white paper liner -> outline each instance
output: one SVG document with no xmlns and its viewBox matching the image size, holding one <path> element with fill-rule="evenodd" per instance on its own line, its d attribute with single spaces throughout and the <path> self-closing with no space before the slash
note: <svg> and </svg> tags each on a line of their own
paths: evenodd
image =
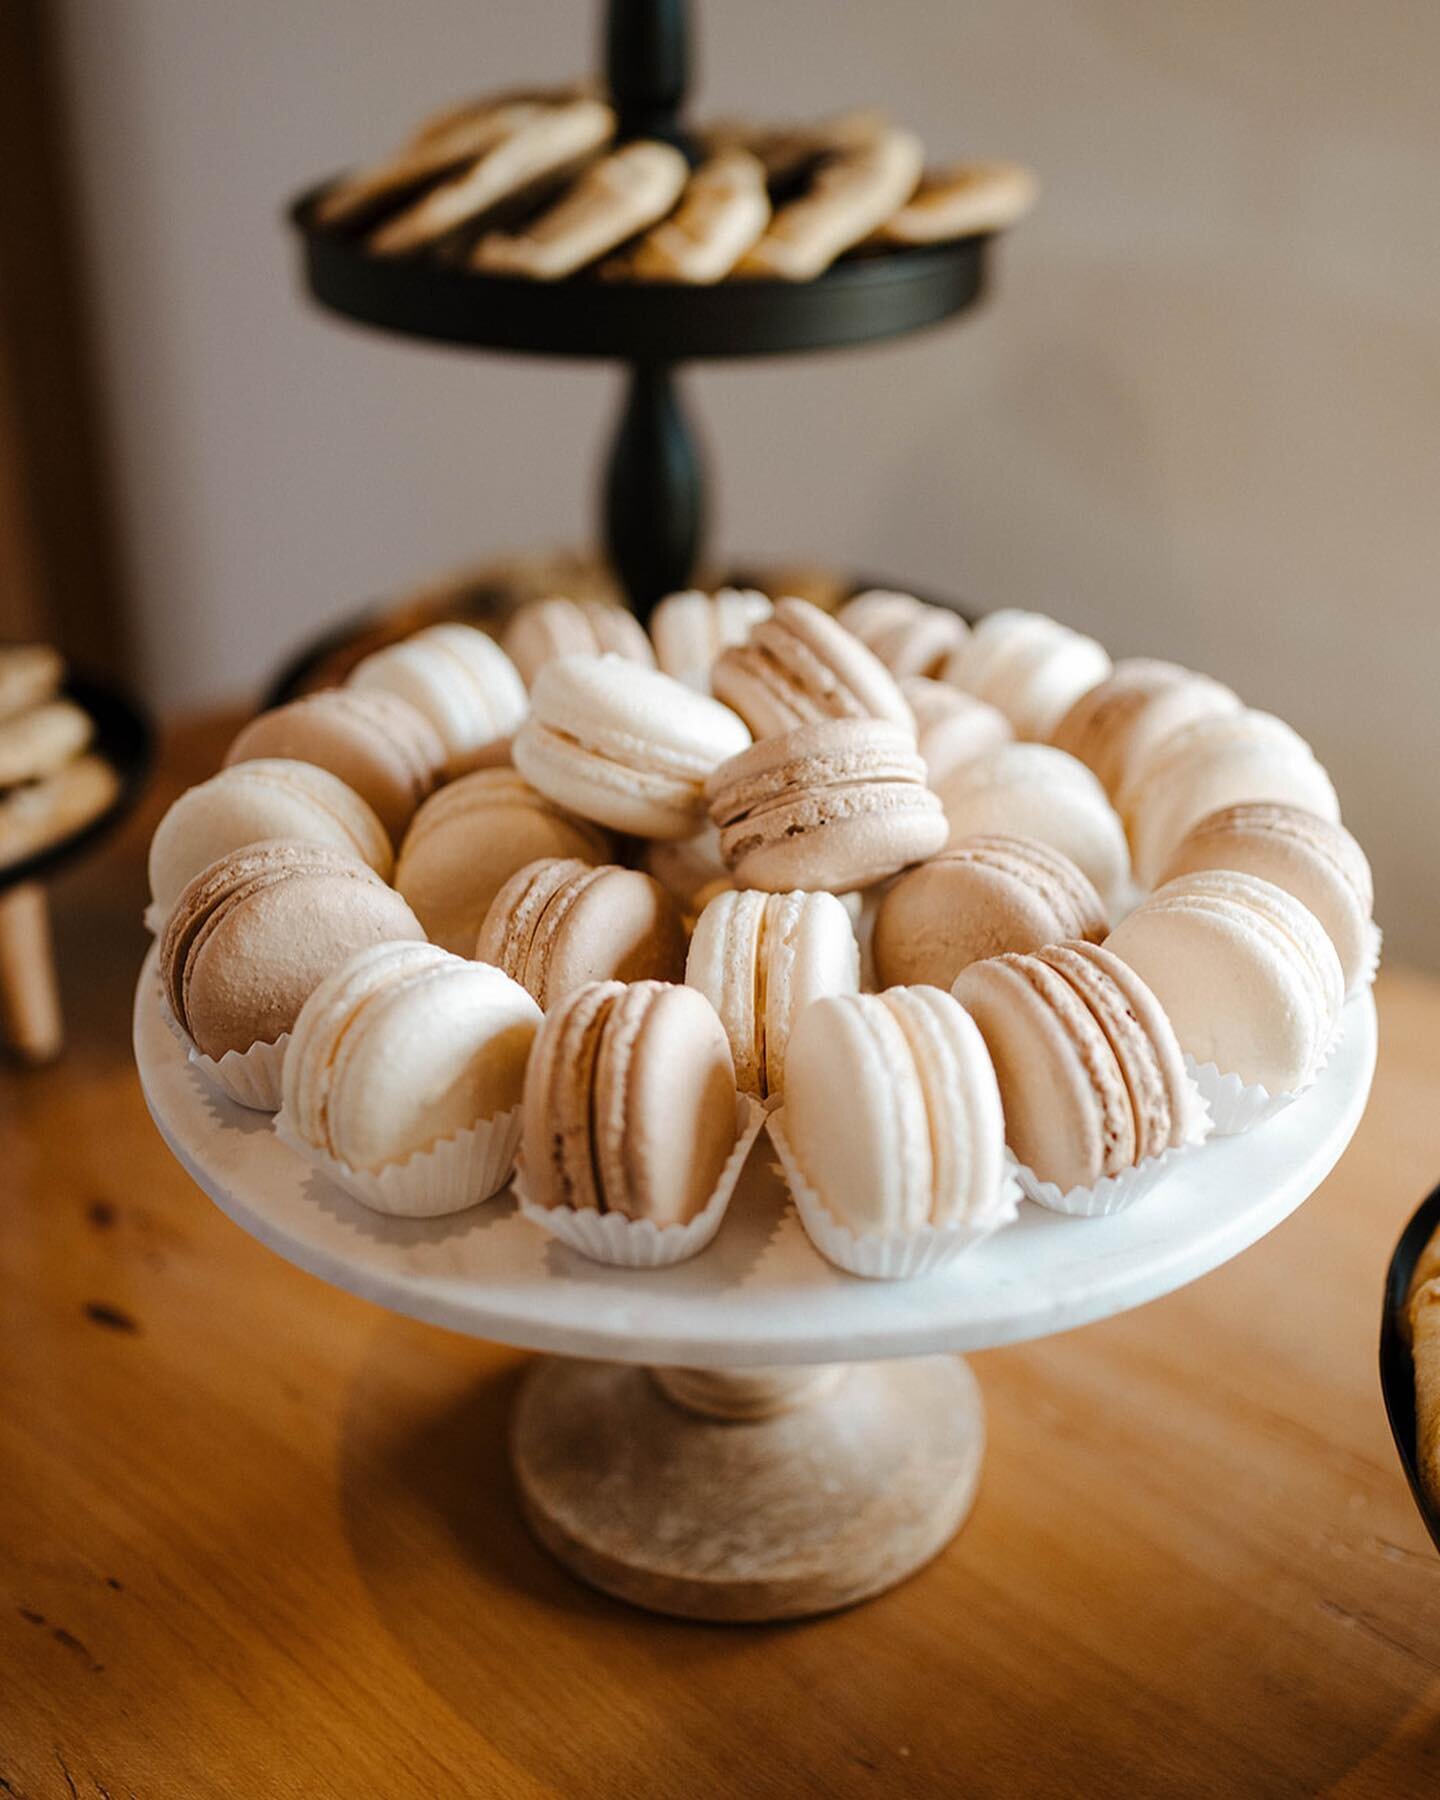
<svg viewBox="0 0 1440 1800">
<path fill-rule="evenodd" d="M 1347 992 L 1347 999 L 1372 987 L 1378 975 L 1383 955 L 1383 934 L 1380 927 L 1372 921 L 1368 927 L 1369 939 L 1364 961 L 1359 976 Z"/>
<path fill-rule="evenodd" d="M 1282 1111 L 1311 1088 L 1333 1055 L 1345 1032 L 1346 1018 L 1343 1007 L 1330 1042 L 1306 1081 L 1297 1088 L 1273 1093 L 1262 1084 L 1246 1084 L 1238 1073 L 1221 1071 L 1213 1061 L 1200 1066 L 1189 1052 L 1185 1056 L 1185 1065 L 1210 1111 L 1215 1136 L 1241 1136 Z"/>
<path fill-rule="evenodd" d="M 521 1110 L 518 1106 L 460 1132 L 379 1171 L 357 1170 L 301 1138 L 283 1108 L 274 1121 L 277 1136 L 348 1195 L 375 1211 L 398 1217 L 431 1218 L 463 1211 L 491 1197 L 504 1186 L 514 1165 L 521 1129 Z"/>
<path fill-rule="evenodd" d="M 1009 1152 L 1021 1191 L 1029 1199 L 1047 1209 L 1075 1217 L 1104 1217 L 1126 1210 L 1154 1188 L 1177 1162 L 1191 1155 L 1212 1133 L 1212 1117 L 1208 1102 L 1197 1085 L 1192 1087 L 1182 1143 L 1113 1176 L 1105 1176 L 1092 1185 L 1078 1185 L 1064 1192 L 1053 1182 L 1043 1181 Z"/>
<path fill-rule="evenodd" d="M 593 1208 L 545 1207 L 530 1198 L 522 1165 L 516 1172 L 514 1189 L 521 1214 L 572 1249 L 600 1263 L 632 1268 L 664 1267 L 685 1260 L 705 1248 L 717 1234 L 743 1168 L 767 1116 L 759 1103 L 749 1096 L 736 1095 L 736 1141 L 715 1188 L 701 1212 L 683 1225 L 658 1226 L 653 1220 L 632 1220 L 622 1215 Z"/>
<path fill-rule="evenodd" d="M 210 1082 L 238 1104 L 257 1111 L 274 1112 L 280 1107 L 283 1066 L 291 1034 L 287 1032 L 271 1043 L 254 1043 L 246 1052 L 228 1051 L 218 1060 L 205 1055 L 186 1038 L 188 1059 Z"/>
<path fill-rule="evenodd" d="M 836 1220 L 802 1171 L 784 1128 L 783 1109 L 767 1118 L 767 1128 L 802 1223 L 812 1243 L 826 1259 L 852 1275 L 879 1280 L 906 1280 L 940 1269 L 1014 1220 L 1018 1212 L 1019 1189 L 1012 1172 L 1004 1177 L 996 1211 L 983 1222 L 965 1222 L 939 1227 L 927 1225 L 914 1230 L 857 1234 Z"/>
</svg>

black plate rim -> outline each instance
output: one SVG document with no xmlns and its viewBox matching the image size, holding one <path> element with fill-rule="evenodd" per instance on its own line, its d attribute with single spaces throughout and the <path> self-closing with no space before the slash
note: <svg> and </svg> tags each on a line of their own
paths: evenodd
<svg viewBox="0 0 1440 1800">
<path fill-rule="evenodd" d="M 1397 1242 L 1386 1273 L 1379 1345 L 1380 1382 L 1389 1426 L 1416 1505 L 1436 1548 L 1440 1552 L 1440 1511 L 1431 1502 L 1420 1479 L 1417 1458 L 1413 1357 L 1401 1324 L 1404 1304 L 1417 1259 L 1440 1224 L 1440 1185 L 1436 1186 L 1413 1214 Z"/>
<path fill-rule="evenodd" d="M 95 736 L 90 749 L 105 757 L 119 777 L 119 790 L 107 808 L 77 831 L 15 863 L 0 868 L 0 894 L 27 883 L 51 877 L 91 849 L 120 824 L 138 802 L 153 762 L 156 735 L 149 717 L 137 700 L 114 684 L 76 671 L 68 672 L 60 693 L 85 709 L 95 723 Z"/>
<path fill-rule="evenodd" d="M 935 245 L 905 246 L 843 260 L 810 282 L 760 280 L 704 286 L 663 282 L 612 283 L 587 272 L 557 283 L 483 275 L 416 257 L 388 259 L 367 255 L 358 239 L 314 224 L 313 206 L 337 177 L 330 177 L 294 199 L 285 215 L 304 243 L 304 274 L 312 297 L 344 317 L 390 332 L 458 346 L 551 357 L 677 361 L 796 354 L 879 341 L 935 326 L 971 308 L 984 293 L 989 231 Z"/>
</svg>

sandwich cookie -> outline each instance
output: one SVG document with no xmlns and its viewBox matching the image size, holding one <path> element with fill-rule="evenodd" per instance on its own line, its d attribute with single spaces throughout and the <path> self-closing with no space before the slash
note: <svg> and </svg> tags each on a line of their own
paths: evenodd
<svg viewBox="0 0 1440 1800">
<path fill-rule="evenodd" d="M 1106 946 L 1139 972 L 1163 1003 L 1214 1114 L 1217 1131 L 1230 1134 L 1260 1122 L 1310 1084 L 1334 1045 L 1344 993 L 1344 979 L 1335 949 L 1319 920 L 1298 900 L 1269 881 L 1243 872 L 1211 870 L 1180 876 L 1155 891 L 1111 933 Z"/>
<path fill-rule="evenodd" d="M 916 720 L 917 748 L 925 764 L 930 785 L 938 791 L 943 781 L 963 764 L 1013 738 L 1013 730 L 1008 719 L 994 707 L 941 681 L 919 676 L 902 678 L 899 687 Z"/>
<path fill-rule="evenodd" d="M 657 663 L 666 674 L 707 695 L 712 691 L 712 671 L 715 661 L 726 649 L 745 642 L 753 626 L 772 613 L 770 598 L 755 590 L 726 588 L 709 595 L 693 590 L 672 594 L 661 601 L 649 621 Z"/>
<path fill-rule="evenodd" d="M 743 276 L 806 282 L 823 273 L 838 256 L 864 240 L 912 197 L 923 169 L 923 146 L 911 132 L 882 128 L 820 161 L 801 196 L 778 209 L 765 233 L 739 261 L 736 272 Z"/>
<path fill-rule="evenodd" d="M 60 653 L 47 644 L 0 646 L 0 721 L 51 699 L 58 691 L 64 678 L 65 666 Z"/>
<path fill-rule="evenodd" d="M 957 979 L 952 992 L 977 1023 L 994 1063 L 1004 1110 L 1006 1142 L 1021 1166 L 1020 1181 L 1028 1196 L 1053 1209 L 1090 1216 L 1122 1210 L 1152 1186 L 1168 1164 L 1168 1153 L 1202 1141 L 1209 1121 L 1187 1074 L 1178 1037 L 1159 999 L 1132 967 L 1103 947 L 1078 941 L 1023 955 L 1008 954 L 969 965 Z"/>
<path fill-rule="evenodd" d="M 420 943 L 386 943 L 363 951 L 340 966 L 313 991 L 296 1023 L 285 1065 L 277 1134 L 353 1198 L 377 1211 L 413 1218 L 458 1212 L 497 1193 L 510 1176 L 518 1143 L 526 1067 L 542 1016 L 533 998 L 499 970 Z"/>
<path fill-rule="evenodd" d="M 641 280 L 712 284 L 729 274 L 739 259 L 762 236 L 771 216 L 764 165 L 755 157 L 737 146 L 708 159 L 692 172 L 672 216 L 651 228 L 628 253 L 623 253 L 610 272 Z"/>
<path fill-rule="evenodd" d="M 968 627 L 957 613 L 922 601 L 911 595 L 883 590 L 868 590 L 847 601 L 836 614 L 837 621 L 863 641 L 896 677 L 938 677 L 949 658 L 967 641 Z"/>
<path fill-rule="evenodd" d="M 528 689 L 545 663 L 565 654 L 614 654 L 651 668 L 655 661 L 650 641 L 634 614 L 619 606 L 592 599 L 575 600 L 557 596 L 530 601 L 518 610 L 505 628 L 503 645 Z"/>
<path fill-rule="evenodd" d="M 530 992 L 544 1011 L 576 988 L 601 979 L 629 982 L 645 979 L 680 981 L 684 973 L 687 940 L 678 908 L 659 883 L 640 871 L 612 865 L 592 866 L 576 859 L 544 859 L 521 868 L 498 892 L 482 925 L 474 955 L 502 969 Z"/>
<path fill-rule="evenodd" d="M 802 1013 L 790 1038 L 784 1105 L 768 1124 L 804 1226 L 823 1255 L 854 1274 L 885 1278 L 909 1277 L 934 1269 L 1015 1219 L 1016 1195 L 1005 1169 L 1003 1116 L 995 1072 L 976 1025 L 950 996 L 935 988 L 920 986 L 821 998 Z"/>
<path fill-rule="evenodd" d="M 1039 841 L 1007 836 L 980 836 L 966 839 L 901 875 L 880 899 L 871 942 L 877 981 L 882 988 L 919 983 L 949 990 L 959 972 L 973 962 L 1006 953 L 1031 952 L 1068 939 L 1102 942 L 1109 930 L 1104 905 L 1091 880 L 1068 858 Z"/>
<path fill-rule="evenodd" d="M 770 616 L 757 622 L 745 643 L 727 649 L 715 662 L 712 675 L 714 694 L 740 715 L 758 739 L 828 718 L 882 719 L 913 730 L 913 718 L 896 681 L 876 655 L 833 618 L 810 603 L 792 597 L 778 600 Z"/>
<path fill-rule="evenodd" d="M 1343 826 L 1298 807 L 1268 802 L 1246 802 L 1214 812 L 1195 825 L 1180 843 L 1161 875 L 1161 884 L 1201 870 L 1236 870 L 1268 880 L 1298 899 L 1317 917 L 1335 946 L 1349 995 L 1373 979 L 1378 958 L 1378 933 L 1373 922 L 1373 881 L 1369 862 L 1357 841 Z"/>
<path fill-rule="evenodd" d="M 925 784 L 925 772 L 908 729 L 881 719 L 831 719 L 761 741 L 717 769 L 708 783 L 711 818 L 719 828 L 721 855 L 739 885 L 783 893 L 795 889 L 842 892 L 867 886 L 943 848 L 948 831 L 940 802 Z"/>
<path fill-rule="evenodd" d="M 974 627 L 967 642 L 945 663 L 944 678 L 1005 712 L 1020 738 L 1044 742 L 1076 699 L 1110 674 L 1112 664 L 1105 650 L 1095 641 L 1041 614 L 1008 609 L 989 614 Z"/>
<path fill-rule="evenodd" d="M 409 255 L 490 214 L 503 203 L 542 190 L 579 167 L 608 143 L 616 129 L 613 109 L 594 99 L 582 97 L 513 118 L 503 136 L 453 177 L 432 188 L 372 231 L 367 240 L 368 249 L 380 256 Z"/>
<path fill-rule="evenodd" d="M 93 735 L 93 723 L 83 708 L 66 699 L 54 699 L 0 720 L 0 790 L 49 777 L 87 749 Z"/>
<path fill-rule="evenodd" d="M 1050 742 L 1081 760 L 1094 772 L 1113 799 L 1128 780 L 1173 732 L 1199 719 L 1241 709 L 1238 697 L 1221 683 L 1172 663 L 1135 657 L 1117 663 L 1110 675 L 1079 697 L 1056 726 Z"/>
<path fill-rule="evenodd" d="M 447 778 L 504 760 L 506 744 L 527 713 L 527 695 L 519 673 L 499 645 L 485 633 L 469 625 L 448 623 L 427 627 L 404 640 L 376 651 L 359 662 L 347 678 L 347 686 L 365 691 L 383 690 L 406 700 L 429 720 L 445 747 Z"/>
<path fill-rule="evenodd" d="M 1034 839 L 1061 853 L 1083 871 L 1109 907 L 1117 904 L 1129 876 L 1129 858 L 1123 826 L 1095 777 L 1076 759 L 1046 745 L 1014 742 L 1000 746 L 959 766 L 935 784 L 949 821 L 951 845 L 976 836 L 1003 835 Z"/>
<path fill-rule="evenodd" d="M 163 815 L 150 844 L 149 859 L 151 902 L 146 921 L 158 932 L 184 888 L 197 874 L 234 850 L 270 839 L 285 839 L 328 846 L 368 864 L 383 880 L 390 876 L 394 859 L 389 839 L 374 811 L 345 783 L 325 769 L 293 759 L 267 758 L 235 764 L 182 794 Z"/>
<path fill-rule="evenodd" d="M 226 752 L 225 766 L 258 759 L 281 758 L 312 764 L 338 777 L 371 806 L 393 843 L 398 845 L 417 808 L 439 783 L 446 764 L 446 748 L 430 721 L 406 700 L 386 691 L 338 688 L 321 691 L 266 712 L 243 727 Z"/>
<path fill-rule="evenodd" d="M 691 836 L 705 821 L 705 780 L 715 768 L 748 744 L 750 734 L 736 713 L 667 676 L 612 656 L 563 656 L 541 669 L 531 697 L 532 712 L 512 746 L 516 767 L 541 793 L 583 817 L 640 836 L 667 839 Z"/>
<path fill-rule="evenodd" d="M 1008 229 L 1032 209 L 1038 194 L 1038 183 L 1033 173 L 1021 164 L 1002 162 L 972 163 L 925 173 L 910 200 L 880 226 L 871 241 L 885 245 L 929 244 Z"/>
<path fill-rule="evenodd" d="M 720 892 L 704 909 L 694 931 L 685 968 L 685 982 L 705 995 L 718 1013 L 730 1043 L 738 1090 L 770 1105 L 783 1096 L 786 1052 L 795 1021 L 810 1003 L 826 995 L 859 992 L 859 951 L 850 917 L 840 900 L 826 892 L 769 894 L 754 890 Z"/>
<path fill-rule="evenodd" d="M 590 823 L 565 813 L 511 768 L 481 769 L 442 788 L 421 806 L 402 844 L 394 883 L 414 909 L 431 940 L 457 955 L 472 956 L 481 926 L 497 893 L 516 871 L 543 858 L 571 858 L 595 865 L 613 860 L 613 845 L 608 835 Z"/>
<path fill-rule="evenodd" d="M 358 859 L 322 845 L 272 840 L 226 854 L 195 877 L 180 894 L 161 940 L 159 970 L 172 1017 L 192 1046 L 192 1058 L 211 1081 L 243 1106 L 272 1111 L 280 1105 L 280 1081 L 287 1040 L 304 1003 L 322 979 L 356 952 L 387 940 L 423 940 L 423 930 L 406 902 Z"/>
<path fill-rule="evenodd" d="M 0 793 L 0 868 L 8 867 L 80 831 L 109 807 L 119 791 L 118 776 L 102 757 L 88 753 L 78 757 L 47 778 Z"/>
<path fill-rule="evenodd" d="M 1298 806 L 1334 823 L 1340 819 L 1339 803 L 1331 781 L 1306 741 L 1280 718 L 1246 708 L 1202 718 L 1172 733 L 1127 779 L 1116 802 L 1129 834 L 1137 879 L 1146 887 L 1152 886 L 1189 830 L 1207 815 L 1226 806 L 1247 801 L 1271 801 Z"/>
<path fill-rule="evenodd" d="M 471 255 L 471 267 L 486 273 L 551 281 L 569 277 L 666 216 L 679 198 L 689 176 L 689 165 L 680 151 L 664 142 L 636 139 L 589 164 L 566 193 L 514 233 L 492 231 L 483 236 Z"/>
<path fill-rule="evenodd" d="M 520 1190 L 522 1212 L 571 1247 L 596 1260 L 634 1266 L 659 1266 L 694 1254 L 713 1238 L 764 1117 L 756 1103 L 737 1099 L 730 1048 L 713 1006 L 695 989 L 649 981 L 632 984 L 598 983 L 574 991 L 547 1015 L 536 1042 L 526 1085 Z"/>
</svg>

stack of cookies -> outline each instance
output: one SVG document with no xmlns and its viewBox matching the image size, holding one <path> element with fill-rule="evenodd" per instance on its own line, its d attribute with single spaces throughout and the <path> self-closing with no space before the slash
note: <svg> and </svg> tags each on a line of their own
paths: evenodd
<svg viewBox="0 0 1440 1800">
<path fill-rule="evenodd" d="M 593 269 L 606 279 L 702 285 L 729 279 L 812 280 L 841 257 L 949 241 L 1005 229 L 1029 211 L 1037 190 L 1030 172 L 1012 163 L 974 162 L 928 168 L 919 138 L 870 109 L 806 125 L 778 127 L 731 121 L 698 131 L 695 165 L 670 144 L 651 140 L 616 141 L 617 116 L 606 100 L 582 88 L 504 92 L 454 107 L 423 121 L 381 162 L 337 180 L 314 202 L 313 219 L 320 228 L 357 236 L 377 258 L 428 255 L 493 276 L 556 281 Z"/>
<path fill-rule="evenodd" d="M 894 1279 L 925 1274 L 1014 1220 L 1020 1198 L 1088 1217 L 1133 1205 L 1212 1132 L 1250 1130 L 1314 1081 L 1378 955 L 1369 868 L 1308 745 L 1216 682 L 1162 662 L 1112 662 L 1095 640 L 1034 612 L 996 611 L 974 625 L 905 594 L 868 592 L 832 613 L 796 597 L 730 590 L 670 596 L 650 632 L 592 597 L 546 596 L 520 609 L 499 641 L 460 623 L 427 628 L 360 661 L 343 685 L 262 715 L 239 735 L 220 773 L 175 802 L 151 846 L 152 910 L 168 1014 L 202 1076 L 248 1106 L 279 1110 L 280 1135 L 366 1205 L 421 1216 L 478 1203 L 514 1177 L 523 1213 L 588 1257 L 646 1267 L 697 1253 L 715 1234 L 755 1137 L 768 1131 L 805 1228 L 821 1253 L 851 1273 Z"/>
<path fill-rule="evenodd" d="M 114 800 L 119 783 L 111 765 L 91 750 L 94 726 L 85 709 L 60 694 L 66 669 L 59 653 L 46 645 L 0 647 L 0 871 L 68 838 L 96 819 Z"/>
</svg>

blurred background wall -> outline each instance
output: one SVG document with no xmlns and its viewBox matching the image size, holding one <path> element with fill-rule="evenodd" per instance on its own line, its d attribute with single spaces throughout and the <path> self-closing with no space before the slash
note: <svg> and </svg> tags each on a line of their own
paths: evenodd
<svg viewBox="0 0 1440 1800">
<path fill-rule="evenodd" d="M 698 7 L 700 106 L 784 117 L 879 101 L 919 129 L 934 153 L 1012 154 L 1039 169 L 1042 207 L 1000 252 L 992 304 L 974 320 L 892 348 L 689 374 L 718 486 L 713 546 L 724 553 L 849 564 L 972 601 L 1049 610 L 1125 652 L 1158 652 L 1211 670 L 1306 732 L 1336 775 L 1348 819 L 1373 853 L 1392 951 L 1440 966 L 1430 896 L 1440 884 L 1437 573 L 1440 569 L 1440 107 L 1440 8 L 1431 0 L 1052 0 L 919 0 L 885 6 L 824 0 L 732 0 Z M 141 667 L 157 702 L 172 708 L 250 691 L 293 643 L 358 602 L 484 553 L 583 541 L 618 386 L 613 372 L 414 349 L 321 320 L 300 302 L 279 207 L 300 182 L 381 150 L 428 107 L 469 90 L 592 67 L 598 30 L 589 0 L 482 6 L 471 0 L 250 0 L 233 7 L 162 0 L 55 0 L 117 511 Z"/>
</svg>

